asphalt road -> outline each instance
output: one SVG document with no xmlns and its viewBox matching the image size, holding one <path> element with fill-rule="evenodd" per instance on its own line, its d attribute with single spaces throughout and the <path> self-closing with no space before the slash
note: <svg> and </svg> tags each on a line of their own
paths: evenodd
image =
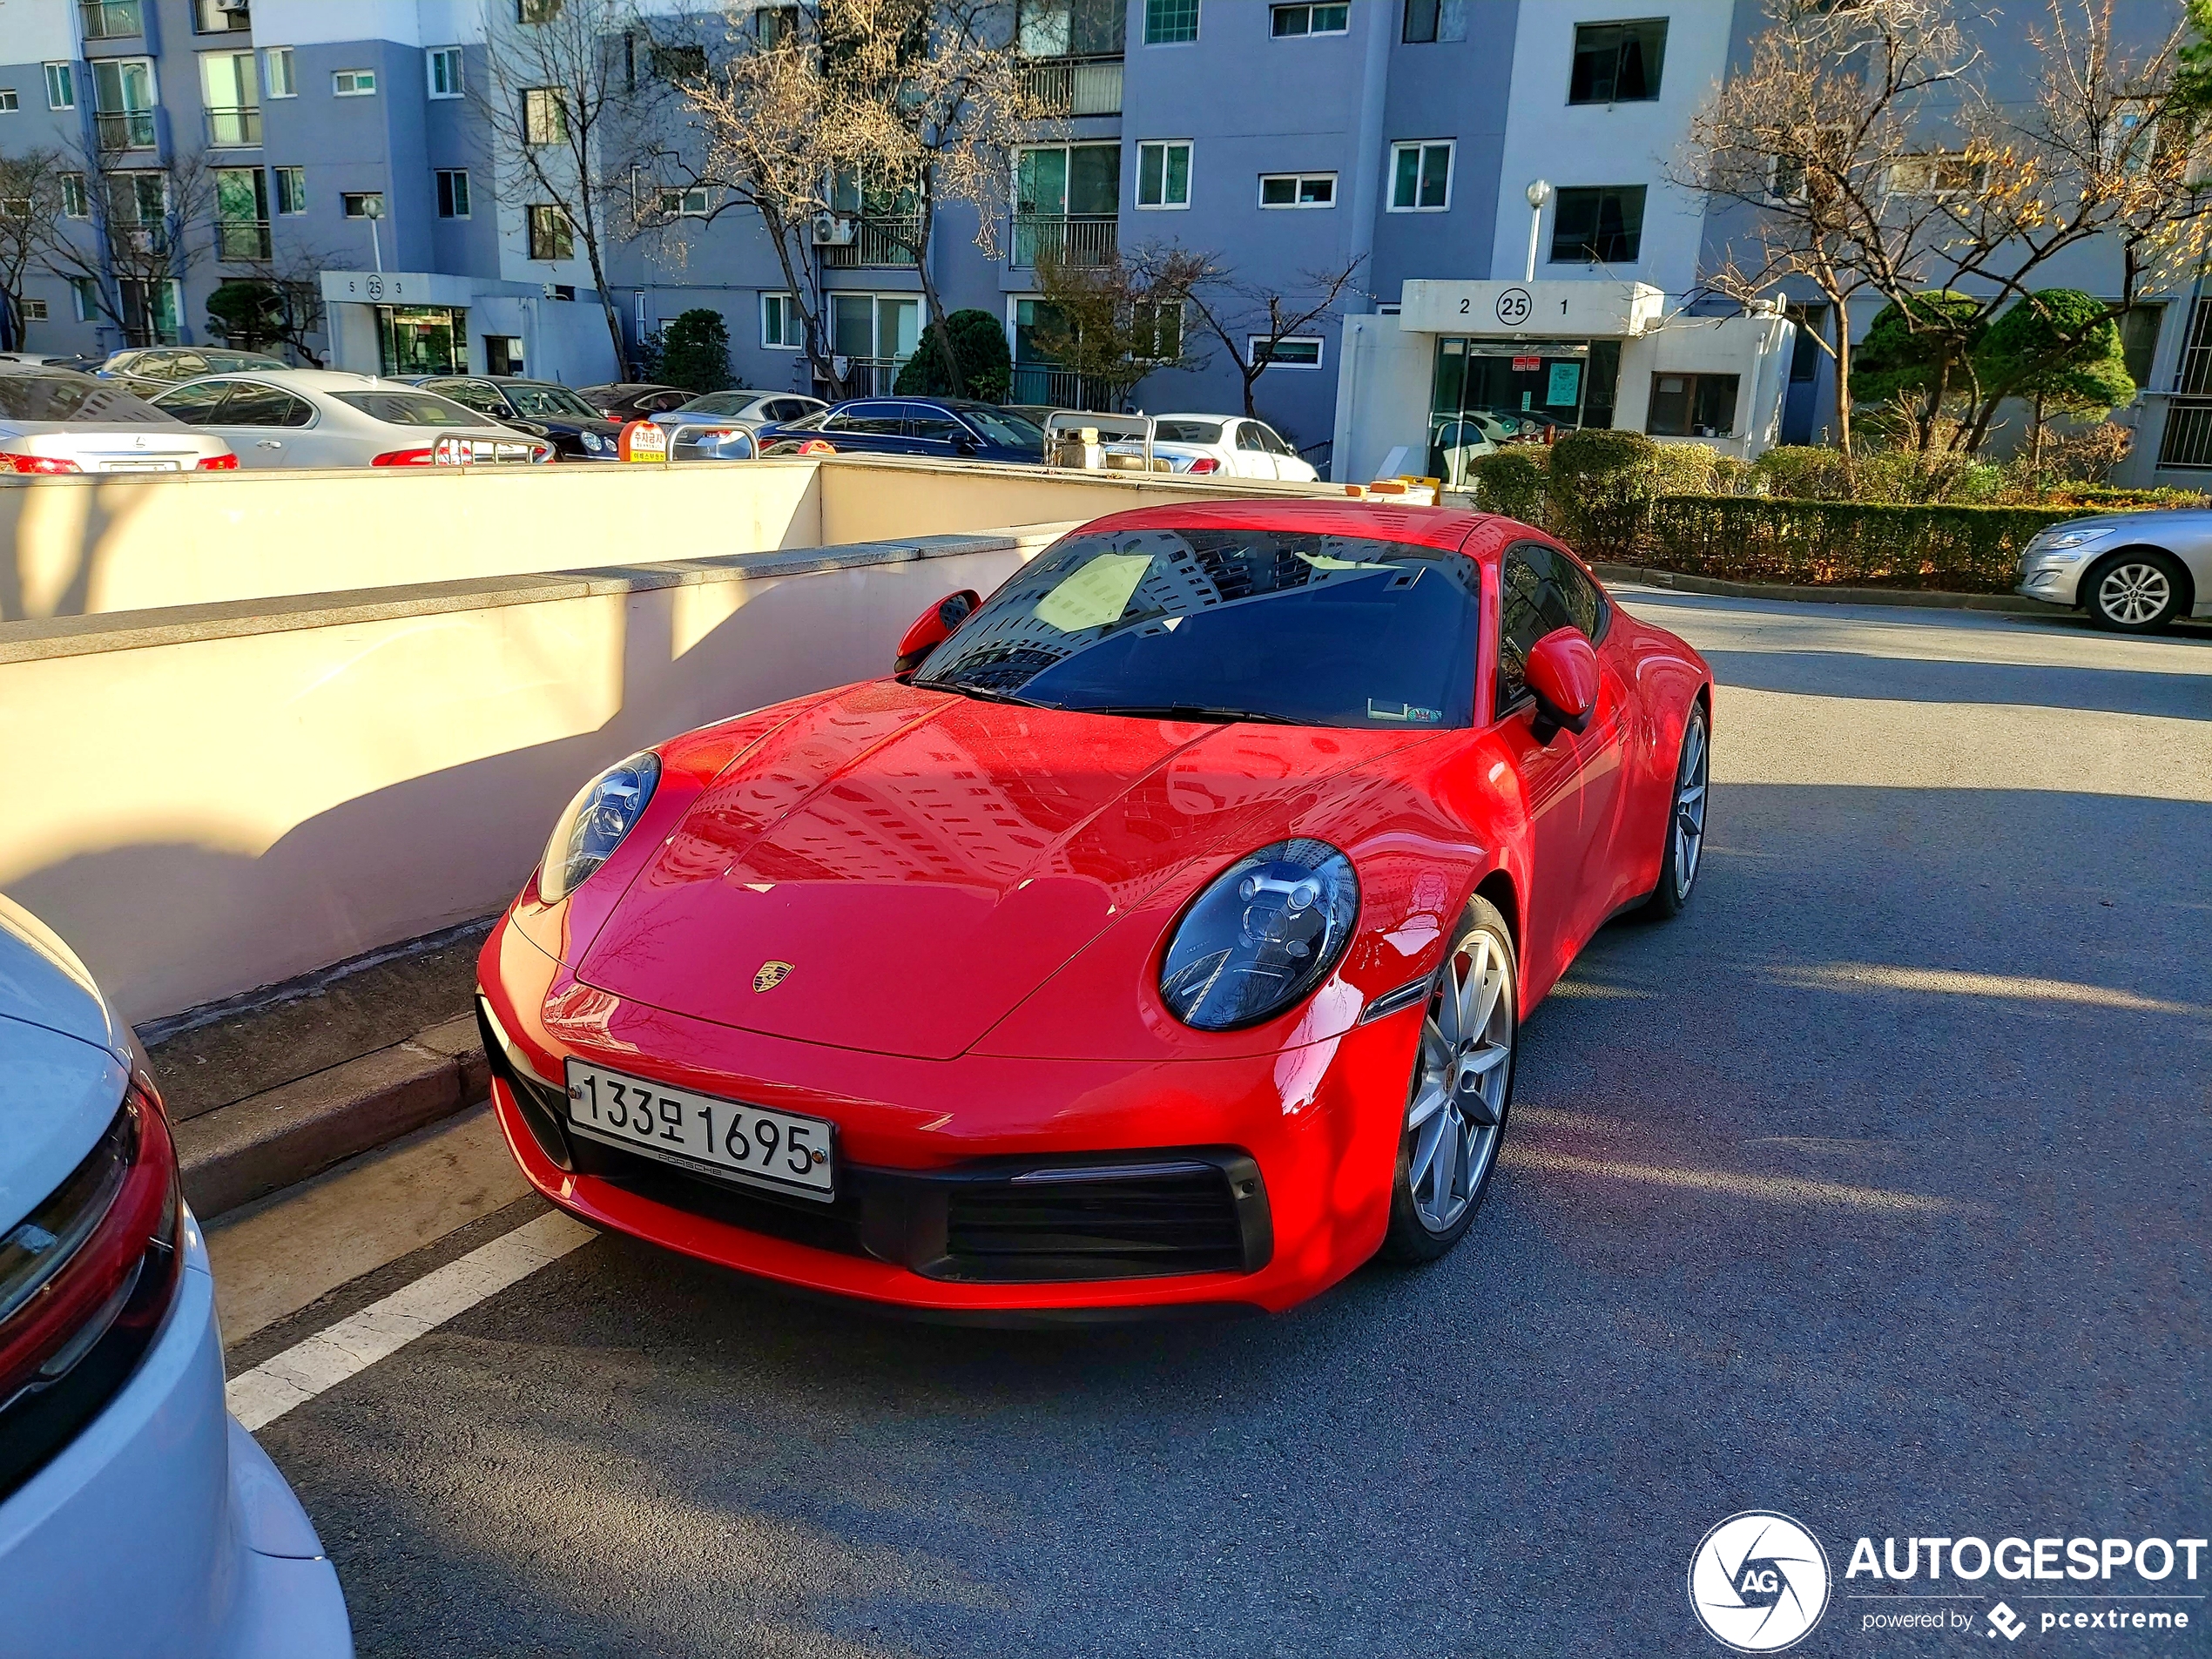
<svg viewBox="0 0 2212 1659">
<path fill-rule="evenodd" d="M 999 1334 L 911 1325 L 802 1301 L 610 1238 L 588 1244 L 271 1425 L 260 1435 L 316 1519 L 349 1594 L 363 1655 L 1178 1655 L 1720 1653 L 1691 1619 L 1684 1572 L 1706 1529 L 1747 1507 L 1793 1514 L 1825 1545 L 1838 1598 L 1800 1653 L 1935 1652 L 1959 1636 L 1865 1633 L 1844 1567 L 1858 1535 L 2205 1535 L 2207 1528 L 2206 1196 L 2212 1070 L 2212 632 L 2116 641 L 2059 619 L 1770 604 L 1641 592 L 1633 603 L 1708 651 L 1720 677 L 1710 860 L 1692 910 L 1675 925 L 1610 927 L 1527 1027 L 1507 1163 L 1467 1243 L 1426 1271 L 1367 1270 L 1305 1310 L 1274 1320 L 1097 1334 Z M 2188 1635 L 2078 1637 L 2080 1652 L 2206 1652 L 2212 1604 L 2196 1600 Z M 2001 1594 L 2084 1588 L 1988 1581 L 1953 1605 L 1977 1617 Z"/>
</svg>

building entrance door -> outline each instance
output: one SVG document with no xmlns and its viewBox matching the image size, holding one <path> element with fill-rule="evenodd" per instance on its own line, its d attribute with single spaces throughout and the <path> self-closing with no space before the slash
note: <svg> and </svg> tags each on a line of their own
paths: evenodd
<svg viewBox="0 0 2212 1659">
<path fill-rule="evenodd" d="M 396 376 L 469 374 L 465 310 L 448 307 L 378 307 L 377 318 L 381 374 Z"/>
<path fill-rule="evenodd" d="M 1478 456 L 1513 444 L 1548 442 L 1559 433 L 1588 425 L 1610 425 L 1619 342 L 1448 336 L 1440 339 L 1433 383 L 1428 471 L 1455 489 L 1467 487 L 1470 464 Z"/>
</svg>

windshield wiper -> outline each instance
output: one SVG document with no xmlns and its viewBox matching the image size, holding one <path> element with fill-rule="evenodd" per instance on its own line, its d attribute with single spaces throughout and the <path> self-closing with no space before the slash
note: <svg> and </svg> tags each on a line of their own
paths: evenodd
<svg viewBox="0 0 2212 1659">
<path fill-rule="evenodd" d="M 1096 714 L 1207 723 L 1228 723 L 1244 722 L 1300 726 L 1309 723 L 1273 713 L 1231 707 L 1184 704 L 1085 705 L 1072 711 Z"/>
<path fill-rule="evenodd" d="M 1012 692 L 948 680 L 935 679 L 918 680 L 913 683 L 924 689 L 938 690 L 984 701 L 1031 708 L 1051 710 L 1061 706 L 1026 698 Z"/>
</svg>

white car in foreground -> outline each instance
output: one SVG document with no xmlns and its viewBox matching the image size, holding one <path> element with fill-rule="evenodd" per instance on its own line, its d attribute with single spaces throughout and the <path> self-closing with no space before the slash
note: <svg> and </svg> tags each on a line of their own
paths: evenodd
<svg viewBox="0 0 2212 1659">
<path fill-rule="evenodd" d="M 353 1652 L 349 1622 L 337 1576 L 305 1514 L 273 1464 L 226 1409 L 224 1363 L 207 1251 L 180 1191 L 177 1157 L 160 1099 L 134 1062 L 131 1035 L 70 949 L 28 914 L 0 898 L 0 1653 L 87 1659 L 344 1659 Z"/>
<path fill-rule="evenodd" d="M 260 373 L 213 374 L 187 382 L 150 400 L 154 407 L 223 439 L 246 468 L 383 468 L 432 465 L 437 439 L 452 434 L 471 445 L 475 464 L 530 464 L 552 461 L 556 448 L 443 397 L 391 381 L 341 371 L 293 369 Z"/>
<path fill-rule="evenodd" d="M 1250 417 L 1172 413 L 1155 419 L 1152 450 L 1155 459 L 1165 459 L 1176 473 L 1312 482 L 1319 475 L 1280 435 L 1264 422 Z M 1108 445 L 1110 453 L 1142 456 L 1143 443 L 1124 442 Z"/>
<path fill-rule="evenodd" d="M 153 408 L 118 385 L 74 370 L 0 362 L 0 474 L 32 475 L 231 470 L 239 463 L 219 437 L 194 429 Z"/>
</svg>

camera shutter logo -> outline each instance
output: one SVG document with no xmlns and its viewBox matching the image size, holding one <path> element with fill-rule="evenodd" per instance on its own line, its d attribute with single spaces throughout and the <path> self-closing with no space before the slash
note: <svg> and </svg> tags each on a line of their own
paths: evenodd
<svg viewBox="0 0 2212 1659">
<path fill-rule="evenodd" d="M 1816 1627 L 1829 1602 L 1831 1575 L 1824 1549 L 1809 1530 L 1786 1514 L 1752 1510 L 1730 1517 L 1709 1531 L 1693 1554 L 1689 1575 L 1689 1595 L 1700 1622 L 1715 1639 L 1739 1652 L 1776 1653 L 1794 1644 Z"/>
</svg>

